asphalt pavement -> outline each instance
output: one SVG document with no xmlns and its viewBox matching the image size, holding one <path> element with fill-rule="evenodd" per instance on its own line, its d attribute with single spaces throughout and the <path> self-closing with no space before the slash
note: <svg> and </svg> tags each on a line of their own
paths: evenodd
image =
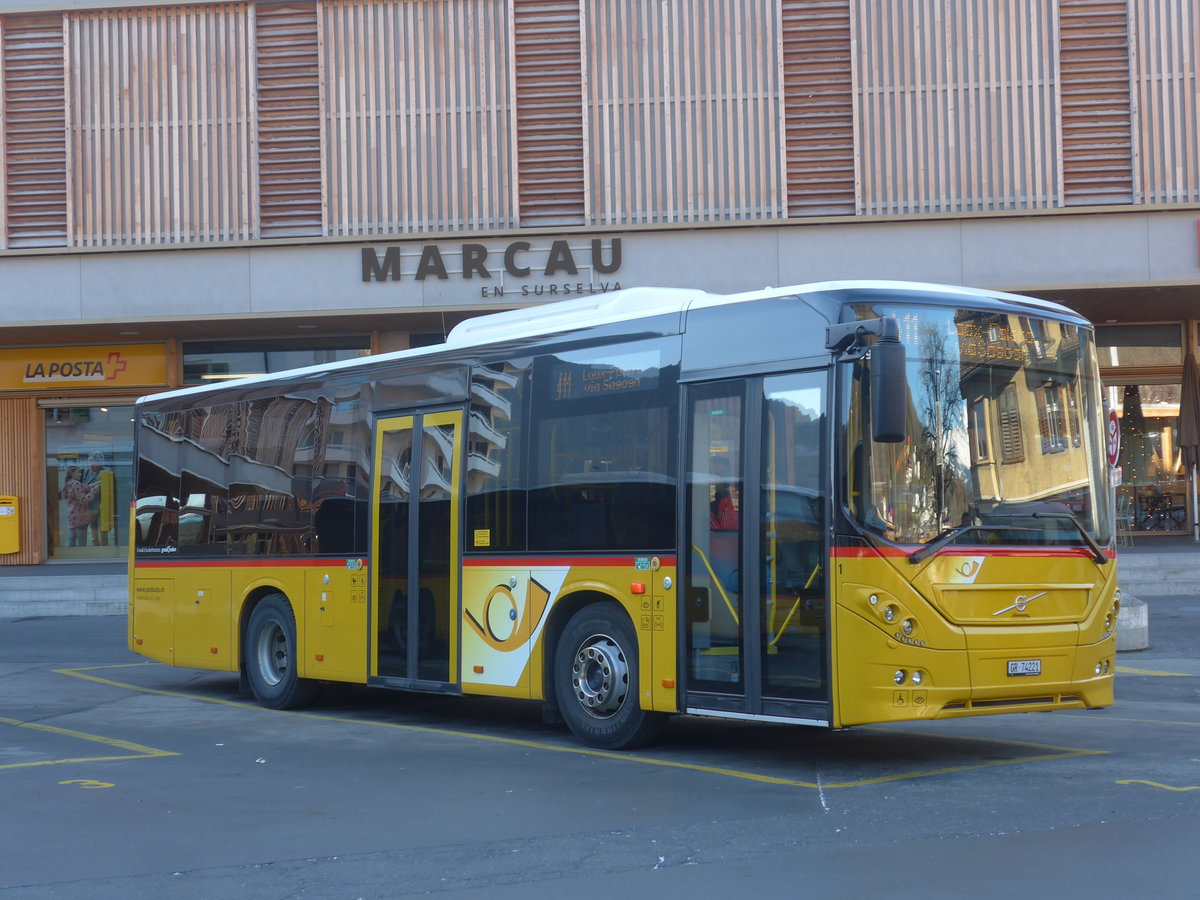
<svg viewBox="0 0 1200 900">
<path fill-rule="evenodd" d="M 659 745 L 633 753 L 600 753 L 583 748 L 561 729 L 543 724 L 533 704 L 338 688 L 328 690 L 314 709 L 297 714 L 263 710 L 238 694 L 236 676 L 152 664 L 126 650 L 122 616 L 0 619 L 0 898 L 383 898 L 423 894 L 454 897 L 734 896 L 748 892 L 831 897 L 1194 897 L 1200 868 L 1200 599 L 1144 598 L 1152 606 L 1150 648 L 1118 657 L 1117 702 L 1109 710 L 982 717 L 841 732 L 678 717 Z"/>
</svg>

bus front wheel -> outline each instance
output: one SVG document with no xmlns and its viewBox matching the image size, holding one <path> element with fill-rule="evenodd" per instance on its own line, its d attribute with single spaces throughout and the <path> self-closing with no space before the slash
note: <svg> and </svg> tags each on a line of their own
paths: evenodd
<svg viewBox="0 0 1200 900">
<path fill-rule="evenodd" d="M 606 749 L 628 749 L 649 743 L 659 736 L 666 720 L 665 714 L 641 709 L 638 693 L 637 635 L 624 611 L 613 602 L 591 604 L 572 615 L 559 639 L 555 656 L 555 693 L 562 716 L 574 735 L 590 746 Z"/>
<path fill-rule="evenodd" d="M 263 706 L 274 709 L 293 709 L 309 705 L 314 700 L 318 687 L 316 683 L 299 677 L 297 672 L 298 650 L 295 619 L 289 603 L 282 594 L 273 594 L 264 598 L 254 609 L 249 619 L 243 643 L 243 653 L 249 682 L 256 700 Z"/>
</svg>

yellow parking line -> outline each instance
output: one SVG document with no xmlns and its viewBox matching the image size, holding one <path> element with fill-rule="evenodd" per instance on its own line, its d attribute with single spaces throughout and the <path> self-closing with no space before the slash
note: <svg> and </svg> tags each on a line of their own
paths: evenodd
<svg viewBox="0 0 1200 900">
<path fill-rule="evenodd" d="M 180 755 L 175 752 L 157 749 L 122 740 L 59 727 L 0 717 L 0 723 L 36 731 L 58 735 L 104 745 L 129 752 L 119 755 L 115 755 L 42 760 L 20 763 L 0 764 L 0 770 L 28 767 L 146 758 L 154 758 Z"/>
<path fill-rule="evenodd" d="M 1200 790 L 1200 786 L 1193 786 L 1175 787 L 1148 780 L 1134 779 L 1128 780 L 1120 780 L 1115 783 L 1121 785 L 1142 784 L 1174 792 L 1184 792 Z"/>
<path fill-rule="evenodd" d="M 766 784 L 822 790 L 865 786 L 1019 763 L 1054 760 L 1104 754 L 1109 751 L 1061 747 L 1019 741 L 929 734 L 918 732 L 897 732 L 950 741 L 972 741 L 1032 748 L 1049 752 L 1002 760 L 991 760 L 843 782 L 820 783 L 626 753 L 613 752 L 448 729 L 399 723 L 364 720 L 304 711 L 270 710 L 274 713 L 316 720 L 380 727 L 410 732 L 485 741 L 512 746 L 699 772 Z M 266 711 L 259 704 L 199 696 L 176 691 L 150 688 L 87 674 L 100 668 L 119 668 L 123 665 L 75 669 L 58 669 L 56 673 L 128 690 L 262 712 Z"/>
<path fill-rule="evenodd" d="M 1115 670 L 1117 673 L 1147 676 L 1168 677 L 1197 677 L 1187 673 L 1182 673 L 1140 669 L 1127 667 L 1117 666 Z"/>
<path fill-rule="evenodd" d="M 1057 717 L 1069 717 L 1078 722 L 1123 722 L 1143 724 L 1194 727 L 1200 727 L 1200 721 L 1164 720 L 1136 717 L 1125 717 L 1107 714 L 1098 716 L 1088 715 L 1082 715 L 1078 716 L 1063 712 L 1045 712 L 1039 714 Z"/>
</svg>

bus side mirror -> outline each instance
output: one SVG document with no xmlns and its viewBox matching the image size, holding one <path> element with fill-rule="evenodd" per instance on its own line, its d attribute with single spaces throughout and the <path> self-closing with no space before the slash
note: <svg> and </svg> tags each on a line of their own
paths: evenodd
<svg viewBox="0 0 1200 900">
<path fill-rule="evenodd" d="M 881 443 L 896 443 L 905 441 L 908 398 L 905 368 L 906 356 L 904 345 L 895 337 L 882 337 L 870 348 L 870 384 L 872 435 L 874 441 Z"/>
</svg>

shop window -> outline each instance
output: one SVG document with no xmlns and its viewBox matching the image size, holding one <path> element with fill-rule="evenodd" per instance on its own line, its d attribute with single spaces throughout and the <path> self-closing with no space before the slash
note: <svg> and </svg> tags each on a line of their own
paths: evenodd
<svg viewBox="0 0 1200 900">
<path fill-rule="evenodd" d="M 1110 409 L 1116 410 L 1120 419 L 1121 444 L 1118 465 L 1121 475 L 1117 495 L 1118 506 L 1125 510 L 1130 527 L 1137 532 L 1178 532 L 1187 530 L 1188 481 L 1178 442 L 1181 388 L 1179 384 L 1138 385 L 1140 384 L 1107 385 L 1107 400 Z"/>
<path fill-rule="evenodd" d="M 1098 326 L 1096 330 L 1099 364 L 1102 368 L 1117 367 L 1139 367 L 1176 366 L 1182 364 L 1182 328 L 1177 324 L 1139 325 L 1123 325 L 1116 326 Z"/>
<path fill-rule="evenodd" d="M 370 337 L 363 335 L 343 337 L 328 337 L 317 339 L 296 339 L 269 341 L 218 341 L 184 342 L 183 347 L 183 365 L 184 383 L 191 385 L 261 374 L 274 373 L 296 368 L 346 360 L 368 355 L 370 351 Z"/>
<path fill-rule="evenodd" d="M 126 555 L 129 538 L 125 525 L 131 492 L 133 428 L 128 407 L 98 406 L 94 407 L 57 407 L 45 409 L 46 482 L 47 498 L 47 544 L 50 559 L 122 559 Z"/>
</svg>

